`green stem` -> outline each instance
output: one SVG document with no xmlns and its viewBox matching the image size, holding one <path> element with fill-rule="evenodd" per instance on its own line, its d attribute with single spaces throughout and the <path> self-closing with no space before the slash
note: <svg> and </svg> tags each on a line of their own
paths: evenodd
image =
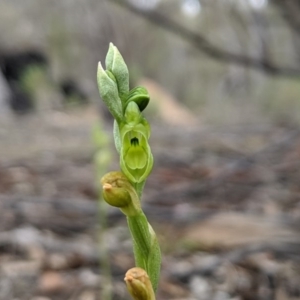
<svg viewBox="0 0 300 300">
<path fill-rule="evenodd" d="M 146 181 L 145 179 L 144 181 L 143 181 L 139 183 L 133 183 L 133 185 L 137 193 L 140 200 L 141 200 L 143 191 Z"/>
<path fill-rule="evenodd" d="M 141 212 L 134 216 L 127 216 L 128 227 L 129 227 L 132 236 L 134 253 L 135 258 L 136 266 L 141 268 L 145 270 L 148 274 L 150 278 L 154 291 L 156 291 L 158 284 L 160 271 L 161 257 L 160 247 L 159 246 L 156 235 L 143 212 Z"/>
</svg>

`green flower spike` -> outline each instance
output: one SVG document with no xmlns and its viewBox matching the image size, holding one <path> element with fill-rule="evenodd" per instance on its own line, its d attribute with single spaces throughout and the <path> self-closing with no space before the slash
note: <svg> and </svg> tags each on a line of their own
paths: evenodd
<svg viewBox="0 0 300 300">
<path fill-rule="evenodd" d="M 150 134 L 150 127 L 146 120 L 141 115 L 138 105 L 132 100 L 128 105 L 125 112 L 125 123 L 122 123 L 119 128 L 120 130 L 121 147 L 120 160 L 121 169 L 131 182 L 135 183 L 139 183 L 145 180 L 152 170 L 153 164 L 153 158 L 148 141 Z"/>
<path fill-rule="evenodd" d="M 119 208 L 126 215 L 128 227 L 130 231 L 132 239 L 136 268 L 128 272 L 125 279 L 128 289 L 135 300 L 155 300 L 154 292 L 156 291 L 159 279 L 161 260 L 160 248 L 155 233 L 142 210 L 140 200 L 145 182 L 153 167 L 153 158 L 148 141 L 150 134 L 150 127 L 146 119 L 142 116 L 141 112 L 147 107 L 150 98 L 147 90 L 142 87 L 137 87 L 129 91 L 129 76 L 128 69 L 118 49 L 111 43 L 105 60 L 106 70 L 103 69 L 101 63 L 99 63 L 97 76 L 98 87 L 102 98 L 114 118 L 114 137 L 116 149 L 120 155 L 120 165 L 123 172 L 111 172 L 105 175 L 101 180 L 103 188 L 103 197 L 106 202 L 111 205 Z"/>
</svg>

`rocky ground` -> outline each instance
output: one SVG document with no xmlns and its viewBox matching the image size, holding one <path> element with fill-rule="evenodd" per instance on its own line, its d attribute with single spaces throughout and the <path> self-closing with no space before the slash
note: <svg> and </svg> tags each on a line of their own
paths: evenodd
<svg viewBox="0 0 300 300">
<path fill-rule="evenodd" d="M 145 188 L 144 209 L 160 239 L 163 255 L 162 273 L 157 299 L 213 300 L 300 299 L 300 129 L 292 126 L 271 126 L 266 123 L 248 126 L 215 128 L 201 126 L 182 128 L 153 125 L 151 142 L 155 159 L 155 166 Z M 104 299 L 102 286 L 108 286 L 103 265 L 109 266 L 113 284 L 112 291 L 113 299 L 129 299 L 123 281 L 125 272 L 133 266 L 132 248 L 124 217 L 117 209 L 107 209 L 107 228 L 102 228 L 99 224 L 97 189 L 93 159 L 94 151 L 90 136 L 92 126 L 97 118 L 94 112 L 87 110 L 83 113 L 55 113 L 45 116 L 37 116 L 1 123 L 0 138 L 0 299 L 28 299 L 32 300 L 79 299 L 83 300 Z M 109 260 L 103 255 L 103 246 L 108 250 Z M 116 169 L 116 164 L 112 163 L 111 170 Z"/>
</svg>

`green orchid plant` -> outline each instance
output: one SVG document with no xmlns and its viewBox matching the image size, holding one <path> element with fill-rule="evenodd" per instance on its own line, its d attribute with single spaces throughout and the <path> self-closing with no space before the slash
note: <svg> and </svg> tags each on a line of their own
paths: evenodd
<svg viewBox="0 0 300 300">
<path fill-rule="evenodd" d="M 136 87 L 130 90 L 129 87 L 129 74 L 127 66 L 117 47 L 110 43 L 107 55 L 105 61 L 106 69 L 105 71 L 99 61 L 97 76 L 97 81 L 100 95 L 114 119 L 114 126 L 113 133 L 116 148 L 120 156 L 120 165 L 121 171 L 110 172 L 101 179 L 103 190 L 103 197 L 106 202 L 111 205 L 119 208 L 126 216 L 128 225 L 132 238 L 136 267 L 129 277 L 126 275 L 125 279 L 129 292 L 135 300 L 154 300 L 159 278 L 161 259 L 160 248 L 154 231 L 148 221 L 141 207 L 141 197 L 146 180 L 152 170 L 153 164 L 153 158 L 149 144 L 150 130 L 150 126 L 142 113 L 149 103 L 150 97 L 147 90 L 143 87 Z M 140 273 L 144 275 L 135 275 Z"/>
</svg>

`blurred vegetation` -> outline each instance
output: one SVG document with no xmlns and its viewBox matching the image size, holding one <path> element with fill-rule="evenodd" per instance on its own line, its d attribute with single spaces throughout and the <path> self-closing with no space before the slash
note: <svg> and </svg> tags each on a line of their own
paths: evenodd
<svg viewBox="0 0 300 300">
<path fill-rule="evenodd" d="M 108 208 L 102 196 L 102 192 L 101 179 L 108 170 L 113 158 L 111 152 L 111 142 L 108 135 L 104 130 L 100 122 L 97 122 L 92 129 L 92 141 L 94 145 L 95 149 L 94 160 L 94 164 L 96 176 L 96 187 L 98 195 L 98 207 L 99 229 L 98 236 L 99 262 L 100 267 L 103 271 L 103 281 L 101 294 L 101 298 L 109 300 L 112 298 L 112 287 L 111 268 L 107 246 L 105 242 L 105 233 L 107 229 L 107 210 Z"/>
<path fill-rule="evenodd" d="M 50 82 L 45 68 L 37 65 L 33 65 L 26 68 L 22 74 L 20 80 L 20 86 L 21 90 L 25 92 L 29 96 L 32 101 L 32 107 L 36 110 L 46 110 L 50 108 L 48 105 L 52 102 L 54 102 L 54 99 L 48 99 L 51 94 L 55 92 L 55 88 L 53 86 Z"/>
<path fill-rule="evenodd" d="M 265 122 L 299 122 L 300 97 L 299 78 L 265 72 L 263 65 L 254 69 L 230 59 L 226 60 L 215 59 L 204 51 L 200 51 L 183 37 L 169 32 L 122 7 L 111 0 L 89 0 L 82 2 L 74 0 L 57 2 L 42 0 L 10 1 L 0 0 L 0 42 L 2 51 L 13 51 L 25 48 L 38 48 L 45 52 L 50 61 L 50 73 L 54 81 L 58 81 L 67 76 L 75 79 L 94 102 L 99 102 L 95 78 L 97 62 L 103 59 L 110 41 L 116 44 L 125 57 L 132 72 L 131 80 L 133 86 L 140 78 L 151 78 L 171 92 L 175 99 L 192 110 L 199 120 L 216 124 L 231 124 Z M 144 7 L 145 12 L 157 12 L 190 30 L 205 37 L 212 45 L 225 51 L 272 63 L 279 67 L 300 69 L 299 59 L 300 35 L 291 27 L 283 16 L 281 4 L 271 1 L 172 0 L 148 1 L 148 9 Z M 41 85 L 31 83 L 39 82 L 43 76 L 40 70 L 32 69 L 25 75 L 23 84 L 28 90 Z M 129 1 L 129 5 L 141 5 L 146 1 Z M 186 12 L 195 9 L 194 13 Z"/>
</svg>

